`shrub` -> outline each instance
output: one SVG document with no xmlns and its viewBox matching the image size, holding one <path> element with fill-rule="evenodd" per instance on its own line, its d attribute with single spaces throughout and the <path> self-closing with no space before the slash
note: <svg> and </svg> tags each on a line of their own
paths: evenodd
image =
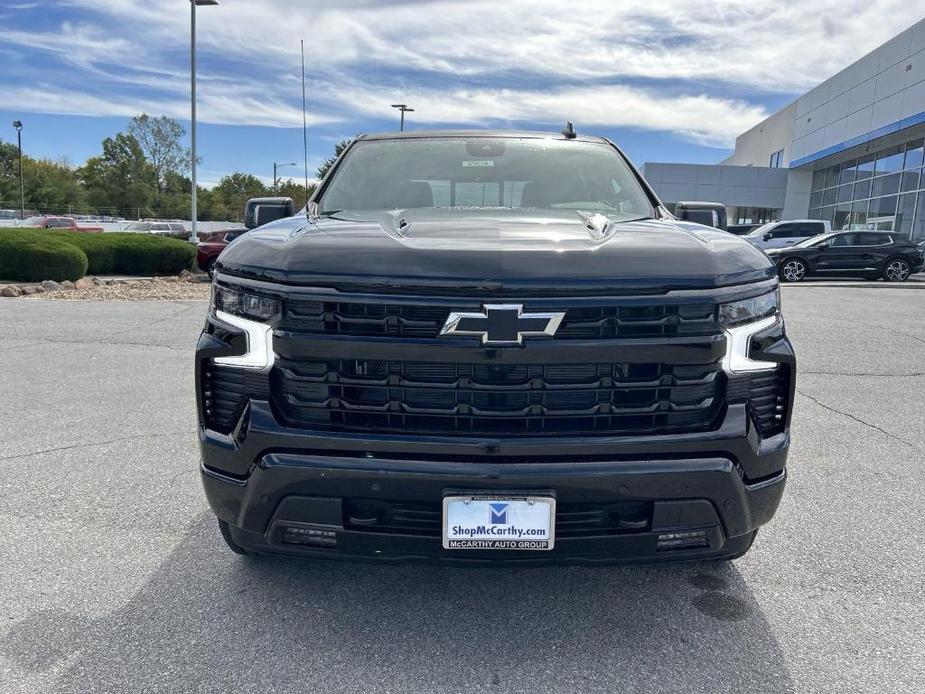
<svg viewBox="0 0 925 694">
<path fill-rule="evenodd" d="M 139 275 L 176 274 L 184 269 L 192 269 L 196 254 L 196 247 L 186 241 L 170 238 L 138 233 L 119 233 L 83 234 L 71 232 L 48 232 L 49 235 L 80 248 L 88 257 L 90 274 L 116 274 Z"/>
<path fill-rule="evenodd" d="M 56 238 L 49 238 L 47 232 L 23 229 L 0 229 L 0 278 L 14 281 L 35 282 L 50 279 L 55 281 L 76 280 L 84 276 L 88 268 L 88 256 L 78 247 Z"/>
</svg>

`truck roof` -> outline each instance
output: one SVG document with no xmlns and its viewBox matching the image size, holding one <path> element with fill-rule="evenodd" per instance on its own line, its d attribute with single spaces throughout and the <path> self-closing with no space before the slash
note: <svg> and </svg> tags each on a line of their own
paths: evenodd
<svg viewBox="0 0 925 694">
<path fill-rule="evenodd" d="M 466 138 L 489 137 L 548 139 L 602 143 L 609 142 L 604 138 L 599 136 L 578 134 L 573 138 L 568 138 L 560 132 L 523 131 L 478 129 L 450 130 L 412 130 L 400 132 L 397 131 L 359 135 L 358 140 L 405 139 L 435 138 Z"/>
</svg>

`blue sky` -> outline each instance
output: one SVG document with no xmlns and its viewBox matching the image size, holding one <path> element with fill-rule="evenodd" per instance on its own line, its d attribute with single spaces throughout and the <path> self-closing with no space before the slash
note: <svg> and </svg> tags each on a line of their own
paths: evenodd
<svg viewBox="0 0 925 694">
<path fill-rule="evenodd" d="M 729 154 L 735 136 L 914 22 L 908 3 L 895 0 L 816 0 L 812 3 L 760 0 L 697 2 L 657 0 L 475 0 L 410 2 L 397 0 L 220 0 L 221 5 L 198 10 L 200 180 L 209 185 L 231 171 L 246 171 L 270 180 L 273 161 L 302 161 L 299 39 L 305 38 L 309 80 L 310 170 L 332 151 L 334 141 L 357 133 L 397 129 L 397 115 L 388 105 L 405 101 L 417 110 L 408 117 L 407 128 L 480 127 L 557 130 L 570 118 L 578 130 L 606 135 L 618 142 L 639 165 L 646 161 L 717 162 Z M 15 140 L 11 120 L 24 120 L 24 146 L 30 155 L 80 163 L 99 152 L 101 139 L 125 129 L 129 117 L 142 112 L 178 118 L 189 128 L 189 5 L 187 0 L 0 0 L 0 140 Z M 303 166 L 285 168 L 283 174 L 301 178 Z"/>
</svg>

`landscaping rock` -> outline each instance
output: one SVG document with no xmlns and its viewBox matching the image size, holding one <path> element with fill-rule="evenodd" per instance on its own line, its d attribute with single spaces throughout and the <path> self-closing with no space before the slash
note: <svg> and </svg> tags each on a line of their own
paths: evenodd
<svg viewBox="0 0 925 694">
<path fill-rule="evenodd" d="M 27 296 L 44 293 L 45 289 L 41 286 L 36 285 L 30 286 L 22 287 L 22 295 Z"/>
<path fill-rule="evenodd" d="M 61 284 L 55 281 L 51 280 L 46 280 L 41 283 L 42 288 L 47 292 L 56 291 L 62 288 Z"/>
<path fill-rule="evenodd" d="M 105 283 L 101 278 L 97 277 L 92 277 L 91 280 L 94 285 L 100 286 L 105 284 Z"/>
<path fill-rule="evenodd" d="M 61 288 L 67 290 L 75 290 L 76 286 L 75 282 L 68 280 L 64 280 L 66 281 L 61 282 Z"/>
<path fill-rule="evenodd" d="M 97 285 L 96 278 L 85 278 L 78 279 L 75 283 L 75 287 L 80 290 L 85 289 L 90 289 Z"/>
<path fill-rule="evenodd" d="M 14 285 L 9 285 L 0 290 L 0 296 L 9 297 L 17 297 L 22 294 L 22 290 L 18 286 Z"/>
</svg>

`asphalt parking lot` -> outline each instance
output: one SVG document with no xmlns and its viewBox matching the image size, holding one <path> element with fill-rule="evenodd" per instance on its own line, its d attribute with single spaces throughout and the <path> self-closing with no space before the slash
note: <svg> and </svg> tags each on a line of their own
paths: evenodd
<svg viewBox="0 0 925 694">
<path fill-rule="evenodd" d="M 784 311 L 800 362 L 788 491 L 775 521 L 761 532 L 751 553 L 735 563 L 618 568 L 474 569 L 317 563 L 280 559 L 243 559 L 226 551 L 204 501 L 198 478 L 191 352 L 206 309 L 205 302 L 86 303 L 0 298 L 0 692 L 184 691 L 433 692 L 925 692 L 925 535 L 921 532 L 925 490 L 925 288 L 887 288 L 881 283 L 867 286 L 804 286 L 784 288 Z"/>
</svg>

